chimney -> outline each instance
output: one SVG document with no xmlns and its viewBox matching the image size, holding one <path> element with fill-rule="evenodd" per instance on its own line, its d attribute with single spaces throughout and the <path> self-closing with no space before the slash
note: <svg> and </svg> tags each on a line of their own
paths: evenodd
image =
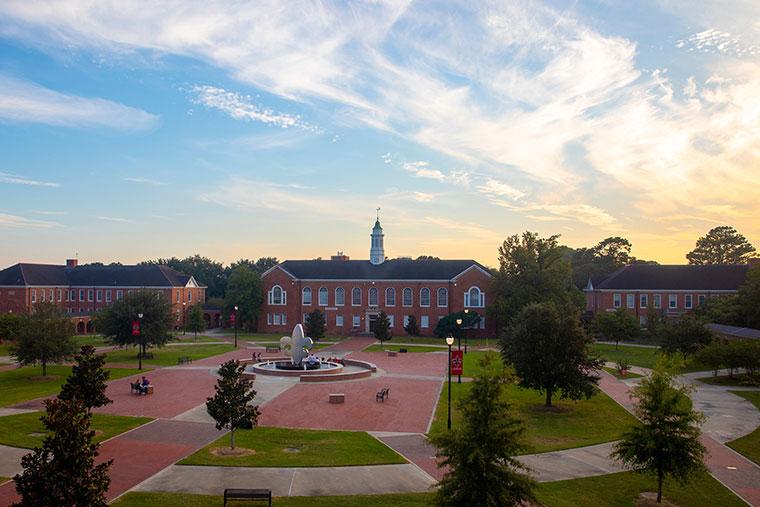
<svg viewBox="0 0 760 507">
<path fill-rule="evenodd" d="M 345 255 L 342 251 L 338 251 L 336 255 L 331 256 L 331 261 L 347 261 L 349 260 L 349 256 Z"/>
<path fill-rule="evenodd" d="M 78 259 L 67 259 L 66 262 L 66 267 L 69 268 L 73 268 L 77 267 L 78 263 Z"/>
</svg>

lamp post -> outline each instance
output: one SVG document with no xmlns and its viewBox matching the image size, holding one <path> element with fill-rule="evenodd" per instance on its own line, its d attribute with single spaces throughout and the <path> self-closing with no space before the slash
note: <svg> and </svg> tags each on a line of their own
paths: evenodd
<svg viewBox="0 0 760 507">
<path fill-rule="evenodd" d="M 181 334 L 185 335 L 186 333 L 186 302 L 183 302 L 182 305 L 183 306 L 182 311 L 182 321 L 183 333 Z"/>
<path fill-rule="evenodd" d="M 447 425 L 448 430 L 452 429 L 451 428 L 451 365 L 451 348 L 455 339 L 451 336 L 446 337 L 446 342 L 448 346 L 448 404 L 447 408 L 448 412 Z"/>
<path fill-rule="evenodd" d="M 235 317 L 234 322 L 235 343 L 235 348 L 239 347 L 238 346 L 237 333 L 237 315 L 238 307 L 236 304 L 234 307 L 234 313 Z"/>
<path fill-rule="evenodd" d="M 464 311 L 465 315 L 465 319 L 467 319 L 467 322 L 464 328 L 465 336 L 465 354 L 467 353 L 468 347 L 467 332 L 466 332 L 469 328 L 469 319 L 468 321 L 469 314 L 469 310 L 467 307 Z"/>
<path fill-rule="evenodd" d="M 142 368 L 142 360 L 144 353 L 144 344 L 142 336 L 142 323 L 141 323 L 144 313 L 138 313 L 138 324 L 139 322 L 138 335 L 140 340 L 139 347 L 140 350 L 139 355 L 139 362 L 138 369 L 141 370 Z"/>
<path fill-rule="evenodd" d="M 458 334 L 458 350 L 461 350 L 461 336 L 462 332 L 461 328 L 462 322 L 463 322 L 461 318 L 456 318 L 456 322 L 458 330 L 457 336 Z M 458 375 L 458 383 L 462 384 L 461 383 L 461 375 Z"/>
</svg>

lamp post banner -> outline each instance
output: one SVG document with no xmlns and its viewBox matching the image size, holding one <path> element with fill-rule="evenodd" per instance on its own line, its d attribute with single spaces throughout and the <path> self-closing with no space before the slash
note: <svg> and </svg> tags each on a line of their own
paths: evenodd
<svg viewBox="0 0 760 507">
<path fill-rule="evenodd" d="M 234 326 L 236 322 L 236 317 L 235 313 L 231 313 L 229 319 L 230 325 Z"/>
<path fill-rule="evenodd" d="M 463 375 L 463 350 L 451 350 L 451 375 Z"/>
<path fill-rule="evenodd" d="M 140 322 L 136 320 L 132 322 L 132 336 L 139 336 L 140 334 Z"/>
</svg>

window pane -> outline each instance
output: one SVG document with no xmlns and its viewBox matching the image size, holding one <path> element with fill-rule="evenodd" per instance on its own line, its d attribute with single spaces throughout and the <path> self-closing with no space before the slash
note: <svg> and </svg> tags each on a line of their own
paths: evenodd
<svg viewBox="0 0 760 507">
<path fill-rule="evenodd" d="M 420 305 L 423 306 L 430 306 L 430 289 L 428 288 L 422 288 L 420 294 Z"/>
<path fill-rule="evenodd" d="M 448 306 L 448 293 L 447 289 L 443 288 L 439 288 L 437 294 L 437 305 L 440 307 L 444 307 Z"/>
<path fill-rule="evenodd" d="M 302 290 L 303 295 L 302 300 L 303 298 L 303 305 L 311 305 L 312 303 L 312 293 L 311 288 L 307 287 Z"/>
<path fill-rule="evenodd" d="M 406 288 L 404 289 L 403 290 L 403 305 L 406 306 L 412 306 L 412 292 L 411 288 Z"/>
<path fill-rule="evenodd" d="M 352 291 L 352 305 L 358 306 L 361 305 L 361 289 L 357 288 L 353 288 Z"/>
<path fill-rule="evenodd" d="M 371 288 L 369 291 L 369 305 L 372 306 L 377 306 L 378 304 L 378 289 L 376 288 Z"/>
<path fill-rule="evenodd" d="M 328 304 L 328 289 L 323 287 L 319 289 L 319 305 L 322 306 L 327 306 Z"/>
<path fill-rule="evenodd" d="M 386 306 L 395 306 L 395 289 L 393 288 L 388 288 L 386 289 L 385 298 L 385 302 Z"/>
<path fill-rule="evenodd" d="M 345 293 L 343 288 L 337 288 L 336 290 L 335 297 L 335 304 L 341 306 L 345 304 Z"/>
</svg>

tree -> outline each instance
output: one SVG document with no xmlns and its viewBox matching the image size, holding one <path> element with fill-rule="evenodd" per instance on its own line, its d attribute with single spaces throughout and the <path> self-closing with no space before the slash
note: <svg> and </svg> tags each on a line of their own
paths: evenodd
<svg viewBox="0 0 760 507">
<path fill-rule="evenodd" d="M 215 387 L 215 393 L 213 397 L 209 397 L 206 404 L 208 413 L 216 422 L 217 430 L 230 429 L 230 448 L 234 450 L 234 431 L 238 428 L 248 428 L 256 426 L 260 413 L 258 407 L 248 404 L 256 397 L 256 392 L 253 388 L 253 382 L 243 376 L 245 365 L 236 360 L 231 360 L 222 364 L 218 371 L 220 377 Z"/>
<path fill-rule="evenodd" d="M 601 368 L 603 362 L 589 353 L 591 339 L 586 336 L 580 325 L 578 310 L 568 306 L 562 307 L 550 303 L 534 303 L 527 306 L 515 317 L 512 324 L 506 331 L 502 339 L 502 354 L 506 362 L 514 365 L 521 386 L 538 390 L 546 395 L 545 407 L 552 407 L 552 398 L 555 392 L 560 391 L 560 397 L 576 400 L 584 396 L 589 399 L 595 392 L 595 387 L 600 378 L 595 372 Z"/>
<path fill-rule="evenodd" d="M 49 433 L 41 445 L 22 458 L 23 472 L 14 477 L 17 491 L 21 497 L 20 506 L 43 506 L 52 505 L 105 507 L 107 503 L 105 495 L 110 483 L 109 470 L 112 460 L 95 466 L 95 459 L 98 455 L 99 444 L 93 443 L 94 431 L 90 429 L 91 415 L 84 402 L 80 400 L 69 400 L 54 399 L 45 401 L 46 413 L 41 419 Z"/>
<path fill-rule="evenodd" d="M 390 321 L 387 315 L 384 311 L 380 311 L 375 322 L 374 331 L 374 336 L 380 343 L 382 348 L 384 341 L 390 340 L 392 338 L 390 330 Z"/>
<path fill-rule="evenodd" d="M 760 263 L 751 267 L 748 271 L 746 279 L 740 288 L 738 294 L 738 298 L 745 326 L 756 329 L 760 329 Z"/>
<path fill-rule="evenodd" d="M 559 245 L 557 235 L 542 239 L 535 233 L 525 231 L 521 236 L 516 235 L 508 237 L 499 249 L 499 269 L 494 278 L 492 289 L 494 301 L 489 309 L 497 320 L 500 326 L 506 326 L 523 307 L 531 303 L 546 301 L 554 301 L 564 303 L 575 301 L 580 304 L 582 293 L 572 286 L 570 264 L 565 257 L 566 248 Z"/>
<path fill-rule="evenodd" d="M 755 255 L 755 249 L 744 236 L 731 226 L 720 226 L 712 229 L 704 236 L 699 238 L 694 249 L 685 256 L 690 264 L 695 265 L 718 264 L 745 264 Z"/>
<path fill-rule="evenodd" d="M 263 300 L 263 286 L 259 273 L 246 266 L 238 266 L 231 273 L 227 285 L 227 290 L 225 295 L 224 314 L 229 315 L 234 311 L 234 307 L 239 306 L 236 315 L 236 325 L 241 326 L 249 331 L 256 331 L 258 317 Z"/>
<path fill-rule="evenodd" d="M 617 350 L 619 341 L 633 340 L 640 332 L 639 322 L 633 316 L 623 308 L 619 308 L 612 312 L 603 312 L 598 314 L 592 322 L 592 329 L 598 336 L 610 340 L 614 340 Z"/>
<path fill-rule="evenodd" d="M 325 337 L 326 329 L 326 321 L 324 313 L 317 309 L 307 314 L 305 325 L 305 331 L 306 335 L 316 341 L 317 341 Z"/>
<path fill-rule="evenodd" d="M 88 410 L 112 403 L 105 393 L 110 372 L 104 369 L 106 358 L 105 354 L 96 354 L 96 349 L 90 345 L 85 345 L 75 357 L 76 364 L 72 367 L 72 373 L 67 379 L 58 396 L 62 400 L 80 400 Z"/>
<path fill-rule="evenodd" d="M 25 316 L 12 313 L 4 313 L 0 315 L 0 344 L 4 341 L 12 341 L 16 339 L 20 332 L 25 322 Z"/>
<path fill-rule="evenodd" d="M 206 329 L 206 323 L 203 317 L 203 313 L 202 309 L 200 305 L 194 305 L 189 312 L 189 316 L 186 328 L 189 331 L 194 333 L 197 340 L 197 333 Z"/>
<path fill-rule="evenodd" d="M 662 489 L 664 480 L 667 475 L 674 477 L 679 483 L 684 484 L 695 474 L 705 470 L 703 463 L 705 448 L 700 441 L 700 430 L 698 426 L 703 420 L 703 416 L 692 409 L 688 385 L 678 387 L 671 372 L 672 365 L 660 361 L 652 373 L 643 379 L 633 390 L 633 398 L 637 400 L 635 413 L 640 422 L 624 433 L 622 440 L 615 445 L 612 456 L 632 468 L 635 472 L 652 474 L 657 477 L 658 485 L 657 503 L 662 502 Z"/>
<path fill-rule="evenodd" d="M 435 260 L 440 260 L 440 258 L 435 256 L 425 255 L 420 255 L 414 260 L 418 261 Z"/>
<path fill-rule="evenodd" d="M 450 314 L 444 317 L 439 320 L 434 331 L 435 335 L 442 339 L 450 336 L 461 339 L 465 329 L 473 327 L 480 322 L 480 317 L 478 313 L 473 311 L 466 312 L 461 311 L 456 313 Z M 461 325 L 456 323 L 459 318 L 462 322 Z"/>
<path fill-rule="evenodd" d="M 407 324 L 403 327 L 409 336 L 420 336 L 420 330 L 417 323 L 415 315 L 409 315 L 407 320 Z"/>
<path fill-rule="evenodd" d="M 575 286 L 582 289 L 587 285 L 589 279 L 603 278 L 608 276 L 618 269 L 626 265 L 639 263 L 656 264 L 656 262 L 640 260 L 630 254 L 632 245 L 627 239 L 620 237 L 609 237 L 604 239 L 591 248 L 579 248 L 572 251 L 571 262 L 573 270 L 573 281 Z"/>
<path fill-rule="evenodd" d="M 503 369 L 494 364 L 491 357 L 486 354 L 480 362 L 480 374 L 474 378 L 471 388 L 457 406 L 463 415 L 461 427 L 431 436 L 431 441 L 438 449 L 437 456 L 443 458 L 438 467 L 449 467 L 440 483 L 436 496 L 436 504 L 446 506 L 511 506 L 527 504 L 535 501 L 533 490 L 535 483 L 527 474 L 520 472 L 526 468 L 514 457 L 525 448 L 523 443 L 524 425 L 513 416 L 513 411 L 505 396 L 504 387 L 510 380 Z"/>
<path fill-rule="evenodd" d="M 183 259 L 179 259 L 175 257 L 167 259 L 158 259 L 154 261 L 146 261 L 139 264 L 148 265 L 153 264 L 166 265 L 180 272 L 193 276 L 195 280 L 207 286 L 206 293 L 206 297 L 220 297 L 224 296 L 226 288 L 228 275 L 227 271 L 221 263 L 200 255 L 196 254 Z"/>
<path fill-rule="evenodd" d="M 142 368 L 142 360 L 148 347 L 153 346 L 161 347 L 172 338 L 171 332 L 174 324 L 174 318 L 171 311 L 171 305 L 165 297 L 149 290 L 140 290 L 136 292 L 126 294 L 124 298 L 101 310 L 96 317 L 96 327 L 103 335 L 114 343 L 123 346 L 139 346 L 138 367 Z M 134 321 L 139 321 L 140 329 L 139 335 L 133 335 L 133 325 Z"/>
<path fill-rule="evenodd" d="M 700 319 L 690 316 L 686 316 L 674 321 L 667 321 L 659 327 L 656 333 L 656 337 L 659 341 L 662 348 L 665 352 L 671 353 L 680 352 L 686 355 L 693 354 L 703 347 L 710 344 L 713 338 L 713 333 Z"/>
<path fill-rule="evenodd" d="M 11 348 L 11 353 L 21 365 L 42 364 L 42 375 L 46 377 L 46 368 L 48 363 L 59 363 L 75 352 L 75 346 L 72 339 L 73 325 L 70 318 L 66 315 L 53 303 L 37 303 L 33 312 L 20 329 L 15 345 Z"/>
<path fill-rule="evenodd" d="M 695 311 L 695 315 L 700 317 L 711 323 L 742 327 L 746 325 L 745 310 L 738 294 L 726 294 L 719 297 L 707 298 Z"/>
</svg>

